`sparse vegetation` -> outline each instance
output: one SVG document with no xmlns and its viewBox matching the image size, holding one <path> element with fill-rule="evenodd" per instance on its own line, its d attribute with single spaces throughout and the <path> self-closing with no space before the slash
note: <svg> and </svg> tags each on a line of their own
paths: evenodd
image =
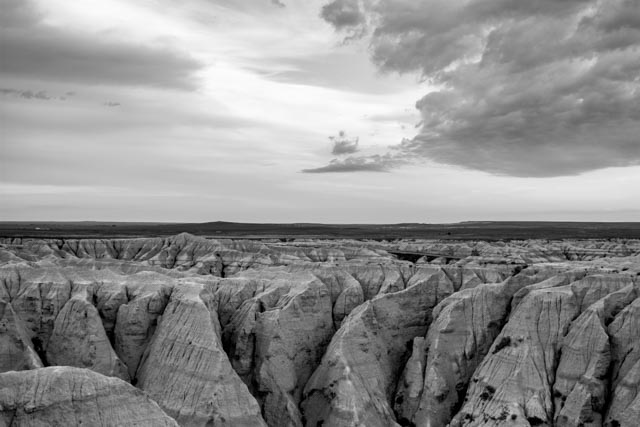
<svg viewBox="0 0 640 427">
<path fill-rule="evenodd" d="M 493 354 L 495 354 L 505 348 L 511 345 L 511 339 L 509 336 L 505 336 L 501 338 L 501 339 L 497 344 L 492 353 Z"/>
<path fill-rule="evenodd" d="M 492 399 L 495 392 L 496 391 L 494 387 L 490 385 L 487 385 L 482 392 L 479 397 L 482 400 L 487 401 Z"/>
</svg>

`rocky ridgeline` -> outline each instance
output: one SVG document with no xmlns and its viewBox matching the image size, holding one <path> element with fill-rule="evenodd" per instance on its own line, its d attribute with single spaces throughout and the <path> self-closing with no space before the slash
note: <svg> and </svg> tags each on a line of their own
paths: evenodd
<svg viewBox="0 0 640 427">
<path fill-rule="evenodd" d="M 0 252 L 0 425 L 59 425 L 310 426 L 637 426 L 640 415 L 640 241 L 597 241 L 429 242 L 306 241 L 280 242 L 210 240 L 183 234 L 169 238 L 106 240 L 3 240 Z M 400 253 L 428 254 L 414 262 L 397 259 Z"/>
</svg>

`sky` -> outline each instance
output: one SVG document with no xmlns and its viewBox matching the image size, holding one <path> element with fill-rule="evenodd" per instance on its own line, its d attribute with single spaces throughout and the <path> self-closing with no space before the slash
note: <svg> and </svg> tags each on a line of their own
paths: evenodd
<svg viewBox="0 0 640 427">
<path fill-rule="evenodd" d="M 207 0 L 82 0 L 0 0 L 0 220 L 96 221 L 399 223 L 403 222 L 444 223 L 479 220 L 640 221 L 640 2 L 636 0 Z"/>
</svg>

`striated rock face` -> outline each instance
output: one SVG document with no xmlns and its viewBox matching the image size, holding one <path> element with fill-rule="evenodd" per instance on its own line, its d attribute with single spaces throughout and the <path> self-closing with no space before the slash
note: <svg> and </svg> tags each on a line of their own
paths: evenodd
<svg viewBox="0 0 640 427">
<path fill-rule="evenodd" d="M 410 424 L 420 404 L 421 397 L 423 393 L 425 368 L 428 348 L 424 337 L 415 337 L 412 344 L 411 355 L 407 361 L 398 383 L 394 401 L 394 410 L 399 422 L 403 424 Z"/>
<path fill-rule="evenodd" d="M 607 391 L 609 387 L 609 369 L 611 365 L 611 354 L 610 339 L 607 326 L 621 310 L 636 298 L 638 291 L 632 284 L 627 287 L 607 295 L 588 307 L 573 323 L 569 332 L 565 338 L 558 367 L 556 373 L 556 381 L 554 385 L 555 425 L 562 426 L 601 425 L 607 399 Z M 629 282 L 621 278 L 620 283 Z"/>
<path fill-rule="evenodd" d="M 17 316 L 10 303 L 0 299 L 0 372 L 25 370 L 43 367 L 42 362 L 32 346 L 29 332 L 25 327 L 21 319 Z"/>
<path fill-rule="evenodd" d="M 533 285 L 534 289 L 527 293 L 491 347 L 489 353 L 475 372 L 464 405 L 452 421 L 451 425 L 498 425 L 523 420 L 532 425 L 599 425 L 602 411 L 605 407 L 606 377 L 609 367 L 608 340 L 603 328 L 609 318 L 633 299 L 636 291 L 631 276 L 590 276 L 565 286 L 553 287 Z"/>
<path fill-rule="evenodd" d="M 18 372 L 9 372 L 0 374 L 0 424 L 8 426 L 40 426 L 49 425 L 72 426 L 78 425 L 97 426 L 113 426 L 132 425 L 153 427 L 158 426 L 178 426 L 176 422 L 162 411 L 159 406 L 139 390 L 119 379 L 107 377 L 87 369 L 64 367 L 49 367 Z"/>
<path fill-rule="evenodd" d="M 424 335 L 431 318 L 431 311 L 439 301 L 454 292 L 453 284 L 442 270 L 435 270 L 429 275 L 422 275 L 405 289 L 394 293 L 382 294 L 356 308 L 344 322 L 333 338 L 319 367 L 308 382 L 304 392 L 305 398 L 302 406 L 308 425 L 333 425 L 338 426 L 361 425 L 374 426 L 397 425 L 391 404 L 396 384 L 408 347 L 416 336 Z"/>
<path fill-rule="evenodd" d="M 640 412 L 640 242 L 634 240 L 477 242 L 308 240 L 260 242 L 202 238 L 183 234 L 166 238 L 108 240 L 0 240 L 0 373 L 0 425 L 141 425 L 313 427 L 324 426 L 636 426 Z"/>
<path fill-rule="evenodd" d="M 133 379 L 137 377 L 137 372 L 142 356 L 155 332 L 159 320 L 166 307 L 171 290 L 160 286 L 152 286 L 134 290 L 136 294 L 132 300 L 119 306 L 115 323 L 115 343 L 114 347 L 115 351 L 127 367 L 129 377 Z"/>
<path fill-rule="evenodd" d="M 512 296 L 519 290 L 526 286 L 540 281 L 552 275 L 552 271 L 529 269 L 503 282 L 483 284 L 455 293 L 440 303 L 434 311 L 434 321 L 430 326 L 425 345 L 428 349 L 428 357 L 422 356 L 423 378 L 410 380 L 414 373 L 407 371 L 404 380 L 399 384 L 396 399 L 396 412 L 400 418 L 418 425 L 445 425 L 450 421 L 456 409 L 462 402 L 472 374 L 488 353 L 491 346 L 506 321 Z M 570 278 L 566 275 L 554 277 L 554 283 L 569 284 Z"/>
<path fill-rule="evenodd" d="M 56 318 L 53 331 L 46 351 L 48 364 L 53 365 L 73 366 L 87 368 L 104 375 L 117 377 L 129 382 L 129 375 L 126 367 L 114 352 L 109 342 L 96 308 L 86 300 L 86 296 L 78 294 L 68 300 Z"/>
<path fill-rule="evenodd" d="M 638 392 L 640 388 L 640 361 L 636 361 L 624 378 L 620 380 L 617 386 L 614 390 L 611 403 L 606 420 L 604 425 L 610 427 L 626 427 L 637 426 L 640 415 L 640 393 Z"/>
<path fill-rule="evenodd" d="M 611 345 L 612 367 L 611 389 L 613 393 L 610 406 L 605 419 L 605 424 L 614 427 L 618 425 L 630 426 L 637 425 L 640 413 L 640 371 L 640 298 L 636 298 L 633 302 L 623 309 L 615 318 L 608 327 Z"/>
<path fill-rule="evenodd" d="M 640 298 L 636 298 L 619 313 L 611 323 L 608 328 L 608 332 L 610 336 L 612 357 L 613 361 L 612 372 L 612 386 L 615 388 L 621 380 L 623 380 L 628 373 L 640 358 Z M 634 291 L 631 296 L 638 295 Z M 640 282 L 635 284 L 640 287 Z"/>
<path fill-rule="evenodd" d="M 328 291 L 320 281 L 313 281 L 294 286 L 285 294 L 280 297 L 274 308 L 267 308 L 257 316 L 255 331 L 255 357 L 256 362 L 253 380 L 256 385 L 256 391 L 263 403 L 263 411 L 265 419 L 270 425 L 287 426 L 301 426 L 302 418 L 298 408 L 304 386 L 318 364 L 334 331 L 331 313 L 331 302 Z"/>
<path fill-rule="evenodd" d="M 244 426 L 256 426 L 263 425 L 259 406 L 246 387 L 234 372 L 224 351 L 217 331 L 219 327 L 212 322 L 212 314 L 199 296 L 198 289 L 184 289 L 176 287 L 172 292 L 157 329 L 140 362 L 137 375 L 137 386 L 148 393 L 164 410 L 182 425 L 196 426 L 215 425 Z"/>
<path fill-rule="evenodd" d="M 529 293 L 515 311 L 474 374 L 467 395 L 467 400 L 453 420 L 451 425 L 495 425 L 519 419 L 535 425 L 544 424 L 549 425 L 553 410 L 551 390 L 555 374 L 556 358 L 564 336 L 573 320 L 579 313 L 579 303 L 569 285 L 556 288 L 538 289 Z"/>
<path fill-rule="evenodd" d="M 9 265 L 3 268 L 1 272 L 6 291 L 6 300 L 10 302 L 13 309 L 22 321 L 24 325 L 33 335 L 32 340 L 36 351 L 43 355 L 54 327 L 54 322 L 62 308 L 71 296 L 71 283 L 64 275 L 60 274 L 60 270 L 55 268 L 32 268 L 24 266 L 15 268 Z"/>
</svg>

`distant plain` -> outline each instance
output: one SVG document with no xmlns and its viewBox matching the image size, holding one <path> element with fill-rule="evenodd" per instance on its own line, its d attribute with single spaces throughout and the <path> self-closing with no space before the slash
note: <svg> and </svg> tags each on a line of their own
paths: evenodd
<svg viewBox="0 0 640 427">
<path fill-rule="evenodd" d="M 485 240 L 554 239 L 606 239 L 611 238 L 640 239 L 640 222 L 497 222 L 489 221 L 442 224 L 403 223 L 397 224 L 339 224 L 293 223 L 289 224 L 263 223 L 210 222 L 200 223 L 108 222 L 30 222 L 0 222 L 0 237 L 45 238 L 120 238 L 167 236 L 185 232 L 204 237 L 254 239 L 288 239 L 299 238 L 392 240 L 399 239 Z"/>
</svg>

